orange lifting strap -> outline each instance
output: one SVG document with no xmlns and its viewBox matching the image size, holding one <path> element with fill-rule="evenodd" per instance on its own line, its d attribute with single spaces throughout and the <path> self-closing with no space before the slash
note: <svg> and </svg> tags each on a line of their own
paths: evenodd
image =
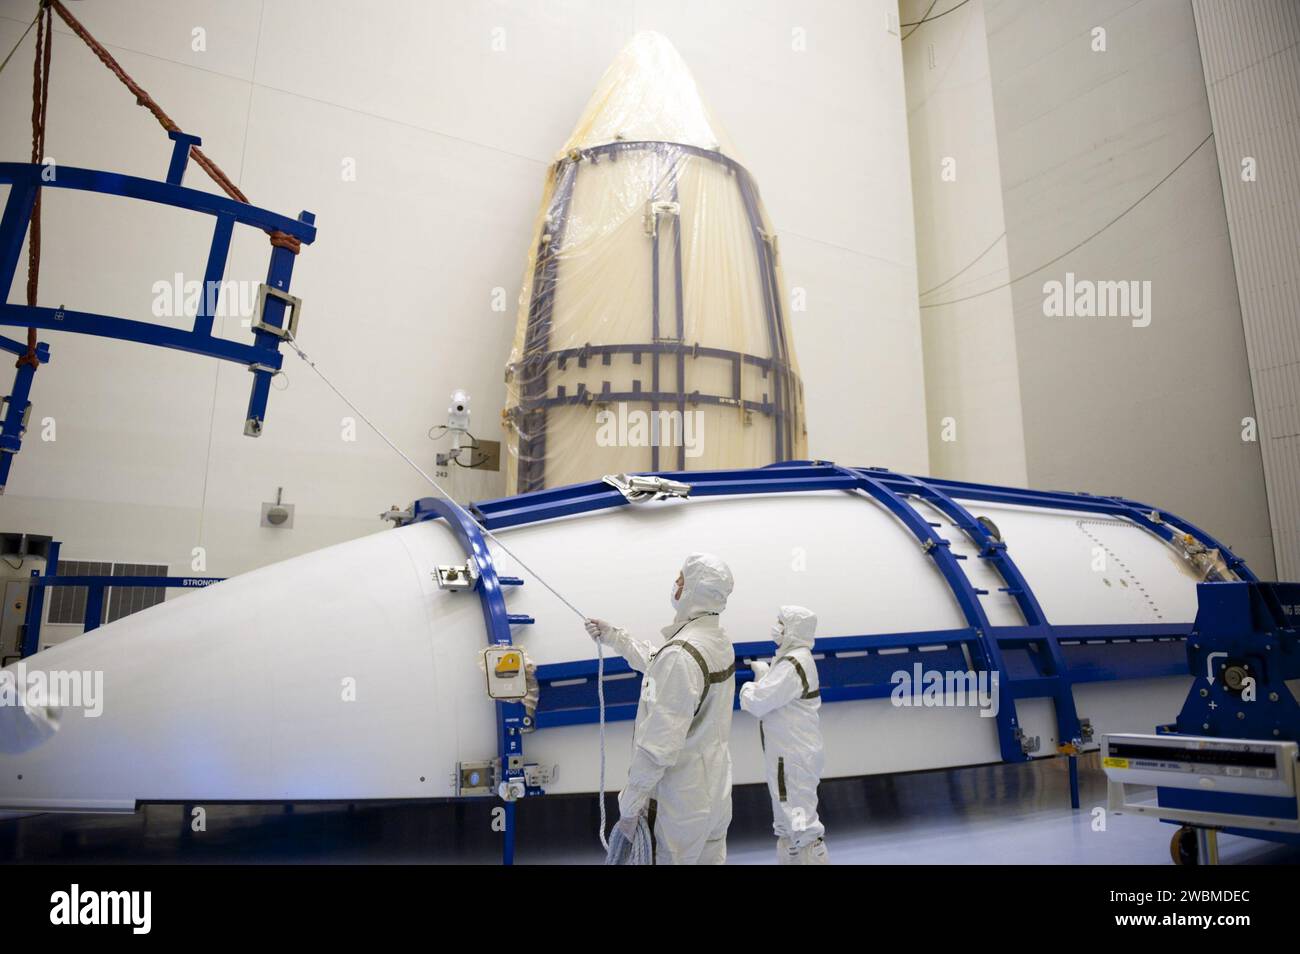
<svg viewBox="0 0 1300 954">
<path fill-rule="evenodd" d="M 32 164 L 43 162 L 53 29 L 53 14 L 57 13 L 72 31 L 85 42 L 98 58 L 135 96 L 137 104 L 149 110 L 168 133 L 180 133 L 180 129 L 158 104 L 121 66 L 115 59 L 58 0 L 42 0 L 37 17 L 36 53 L 34 71 L 32 126 Z M 39 192 L 31 214 L 27 290 L 27 305 L 35 307 L 38 287 L 41 243 L 40 238 L 41 200 Z M 249 200 L 221 169 L 196 145 L 191 145 L 190 156 L 230 198 L 248 205 Z M 297 254 L 301 243 L 297 238 L 278 230 L 268 231 L 271 244 Z M 28 329 L 28 353 L 18 360 L 17 367 L 26 364 L 37 365 L 35 329 Z"/>
</svg>

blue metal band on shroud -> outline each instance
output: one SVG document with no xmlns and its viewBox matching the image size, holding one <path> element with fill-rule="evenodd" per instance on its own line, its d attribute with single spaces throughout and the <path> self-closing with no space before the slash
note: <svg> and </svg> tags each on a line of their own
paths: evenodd
<svg viewBox="0 0 1300 954">
<path fill-rule="evenodd" d="M 499 576 L 482 531 L 464 511 L 444 498 L 421 498 L 411 505 L 412 523 L 443 518 L 473 565 L 478 577 L 474 588 L 480 601 L 489 645 L 512 646 L 511 626 L 533 623 L 531 617 L 509 614 L 502 587 L 506 585 L 521 585 L 523 581 L 516 578 Z M 499 779 L 505 782 L 524 778 L 522 734 L 528 718 L 524 705 L 517 702 L 495 700 L 499 765 Z M 514 864 L 515 805 L 513 801 L 504 800 L 506 826 L 503 841 L 503 863 Z M 542 788 L 525 784 L 525 796 L 544 795 Z"/>
</svg>

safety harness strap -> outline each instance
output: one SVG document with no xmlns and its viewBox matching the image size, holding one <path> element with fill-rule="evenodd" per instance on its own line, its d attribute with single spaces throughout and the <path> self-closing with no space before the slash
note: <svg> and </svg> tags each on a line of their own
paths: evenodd
<svg viewBox="0 0 1300 954">
<path fill-rule="evenodd" d="M 778 664 L 781 662 L 788 662 L 794 665 L 802 684 L 803 690 L 800 698 L 805 700 L 810 699 L 819 698 L 821 694 L 819 689 L 815 691 L 809 691 L 809 684 L 805 670 L 797 659 L 792 656 L 784 656 L 777 660 Z"/>
<path fill-rule="evenodd" d="M 656 657 L 664 650 L 672 646 L 677 646 L 683 649 L 692 657 L 699 667 L 704 678 L 704 688 L 694 711 L 697 715 L 705 700 L 709 690 L 712 686 L 727 681 L 735 674 L 735 662 L 726 670 L 721 672 L 711 672 L 708 667 L 708 663 L 696 647 L 686 640 L 682 639 L 675 639 L 664 644 L 656 653 Z"/>
</svg>

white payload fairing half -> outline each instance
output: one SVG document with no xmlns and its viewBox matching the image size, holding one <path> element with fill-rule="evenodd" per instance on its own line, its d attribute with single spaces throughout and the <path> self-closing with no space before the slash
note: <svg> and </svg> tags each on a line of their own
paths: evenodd
<svg viewBox="0 0 1300 954">
<path fill-rule="evenodd" d="M 1175 716 L 1189 687 L 1183 645 L 1194 617 L 1198 581 L 1250 573 L 1207 535 L 1170 514 L 1116 498 L 1012 490 L 817 463 L 670 476 L 690 484 L 689 496 L 636 503 L 607 483 L 577 485 L 479 504 L 473 516 L 585 615 L 605 617 L 649 638 L 670 618 L 667 590 L 687 552 L 707 549 L 729 562 L 737 583 L 722 621 L 742 660 L 770 656 L 769 628 L 781 603 L 811 606 L 821 619 L 817 643 L 827 777 L 920 770 L 1045 756 L 1111 731 L 1144 731 Z M 22 704 L 0 706 L 0 809 L 130 811 L 141 802 L 417 799 L 505 791 L 510 796 L 595 791 L 598 769 L 594 648 L 577 616 L 456 511 L 422 501 L 405 526 L 275 564 L 176 598 L 39 653 L 5 669 L 7 688 L 26 691 Z M 639 677 L 618 660 L 606 660 L 609 777 L 616 786 L 626 768 Z M 490 699 L 484 651 L 490 646 L 520 648 L 535 669 L 535 698 L 523 703 Z M 731 743 L 737 784 L 763 780 L 757 722 L 738 714 Z M 931 673 L 972 675 L 995 692 L 964 699 L 922 693 Z M 103 675 L 98 715 L 60 694 L 77 673 Z M 468 569 L 464 586 L 448 585 L 448 566 Z"/>
</svg>

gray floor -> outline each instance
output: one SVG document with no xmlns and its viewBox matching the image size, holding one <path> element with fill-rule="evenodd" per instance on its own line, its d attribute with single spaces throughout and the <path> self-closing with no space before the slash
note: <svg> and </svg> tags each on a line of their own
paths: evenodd
<svg viewBox="0 0 1300 954">
<path fill-rule="evenodd" d="M 1002 765 L 900 776 L 829 781 L 821 789 L 822 813 L 834 862 L 846 864 L 1170 864 L 1169 843 L 1174 827 L 1143 817 L 1107 815 L 1103 830 L 1095 830 L 1093 808 L 1105 805 L 1105 781 L 1094 757 L 1082 760 L 1082 809 L 1074 813 L 1069 807 L 1067 762 L 1057 759 L 1016 766 Z M 207 806 L 207 831 L 192 832 L 182 806 L 155 805 L 128 816 L 38 815 L 0 820 L 0 861 L 36 863 L 493 863 L 499 859 L 501 836 L 493 827 L 492 811 L 498 802 L 452 804 L 248 806 Z M 595 835 L 598 803 L 591 797 L 544 798 L 520 804 L 517 862 L 527 864 L 599 863 L 603 858 Z M 764 788 L 751 786 L 736 790 L 729 844 L 729 864 L 773 864 L 769 801 Z M 1223 864 L 1292 863 L 1300 860 L 1300 849 L 1223 835 L 1219 846 Z"/>
</svg>

